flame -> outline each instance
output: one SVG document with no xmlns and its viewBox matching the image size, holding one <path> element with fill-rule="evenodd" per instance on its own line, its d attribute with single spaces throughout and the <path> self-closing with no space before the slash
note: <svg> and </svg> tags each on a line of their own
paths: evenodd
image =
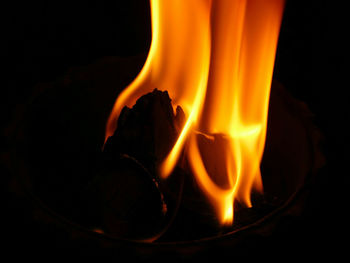
<svg viewBox="0 0 350 263">
<path fill-rule="evenodd" d="M 148 57 L 139 75 L 118 97 L 108 120 L 106 130 L 106 139 L 115 132 L 117 120 L 122 108 L 126 105 L 131 107 L 141 95 L 151 91 L 155 88 L 167 90 L 175 105 L 181 105 L 188 117 L 176 143 L 160 167 L 161 178 L 167 178 L 177 164 L 180 154 L 186 145 L 184 153 L 198 184 L 216 209 L 219 222 L 223 224 L 232 224 L 234 213 L 233 205 L 235 200 L 249 207 L 252 206 L 250 195 L 253 189 L 262 191 L 262 182 L 260 174 L 260 165 L 265 143 L 269 97 L 278 38 L 285 0 L 186 0 L 172 1 L 150 0 L 152 23 L 152 41 Z M 203 143 L 203 137 L 207 142 Z"/>
</svg>

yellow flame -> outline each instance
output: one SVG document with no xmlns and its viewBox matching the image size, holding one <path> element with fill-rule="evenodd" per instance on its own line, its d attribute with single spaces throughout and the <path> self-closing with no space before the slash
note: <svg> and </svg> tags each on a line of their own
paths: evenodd
<svg viewBox="0 0 350 263">
<path fill-rule="evenodd" d="M 198 184 L 216 209 L 219 222 L 223 224 L 232 224 L 234 213 L 233 205 L 235 200 L 249 207 L 252 205 L 250 197 L 252 189 L 263 191 L 260 173 L 260 165 L 265 143 L 268 105 L 276 48 L 285 0 L 184 0 L 172 1 L 150 0 L 152 21 L 152 41 L 148 57 L 143 68 L 137 77 L 120 95 L 116 101 L 106 126 L 106 139 L 113 134 L 121 110 L 125 105 L 132 106 L 140 96 L 156 88 L 168 91 L 174 103 L 182 106 L 188 118 L 174 146 L 160 167 L 160 177 L 167 178 L 175 167 L 186 142 L 188 146 L 184 152 Z M 198 140 L 199 134 L 214 144 L 204 147 Z M 219 173 L 210 167 L 225 167 Z M 220 136 L 224 146 L 214 143 Z"/>
</svg>

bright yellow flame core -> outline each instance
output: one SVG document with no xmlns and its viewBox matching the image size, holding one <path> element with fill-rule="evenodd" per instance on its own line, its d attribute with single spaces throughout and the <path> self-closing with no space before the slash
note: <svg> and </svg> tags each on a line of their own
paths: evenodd
<svg viewBox="0 0 350 263">
<path fill-rule="evenodd" d="M 264 148 L 266 132 L 268 105 L 275 55 L 285 0 L 184 0 L 172 1 L 150 0 L 152 20 L 152 41 L 148 57 L 143 68 L 137 77 L 120 95 L 117 99 L 107 123 L 106 139 L 113 134 L 121 109 L 126 105 L 131 107 L 141 95 L 151 91 L 155 88 L 167 90 L 175 105 L 181 105 L 188 117 L 177 141 L 169 154 L 160 167 L 160 174 L 164 179 L 169 176 L 177 163 L 186 141 L 185 154 L 198 184 L 216 209 L 219 221 L 223 224 L 232 224 L 234 200 L 251 207 L 250 195 L 253 188 L 262 191 L 262 183 L 260 173 L 260 163 Z M 226 142 L 225 146 L 216 158 L 203 158 L 198 141 L 198 134 L 210 136 L 217 134 L 224 135 Z M 209 174 L 204 162 L 215 162 L 219 157 L 225 168 L 222 174 Z M 225 178 L 227 183 L 223 186 L 214 181 L 214 177 Z"/>
</svg>

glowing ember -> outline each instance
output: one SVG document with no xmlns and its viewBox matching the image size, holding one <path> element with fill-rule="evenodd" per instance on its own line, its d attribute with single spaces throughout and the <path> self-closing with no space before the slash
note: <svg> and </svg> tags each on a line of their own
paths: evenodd
<svg viewBox="0 0 350 263">
<path fill-rule="evenodd" d="M 223 0 L 171 1 L 151 0 L 152 26 L 153 37 L 148 57 L 142 70 L 134 81 L 117 98 L 107 124 L 106 139 L 115 131 L 118 117 L 124 105 L 132 106 L 140 96 L 151 91 L 155 88 L 168 91 L 175 105 L 181 105 L 187 116 L 186 123 L 176 143 L 159 169 L 161 177 L 165 179 L 169 176 L 176 165 L 183 150 L 198 184 L 216 209 L 219 222 L 223 224 L 233 224 L 233 205 L 235 200 L 249 207 L 251 206 L 250 194 L 253 189 L 262 191 L 262 183 L 260 175 L 260 165 L 265 143 L 269 97 L 276 49 L 284 4 L 284 0 Z M 205 145 L 200 141 L 201 136 L 205 136 L 214 145 Z"/>
</svg>

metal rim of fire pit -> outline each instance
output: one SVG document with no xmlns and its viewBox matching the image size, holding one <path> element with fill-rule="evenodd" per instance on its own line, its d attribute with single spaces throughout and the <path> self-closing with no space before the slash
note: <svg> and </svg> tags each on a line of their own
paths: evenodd
<svg viewBox="0 0 350 263">
<path fill-rule="evenodd" d="M 225 233 L 203 238 L 190 240 L 182 241 L 147 242 L 143 241 L 117 237 L 107 233 L 99 233 L 97 232 L 70 220 L 58 213 L 53 210 L 49 207 L 38 197 L 26 187 L 24 182 L 20 180 L 21 185 L 25 188 L 25 192 L 36 205 L 38 205 L 41 210 L 46 212 L 46 214 L 59 221 L 63 225 L 70 228 L 84 233 L 89 235 L 94 238 L 103 239 L 107 241 L 118 242 L 123 242 L 131 244 L 147 245 L 152 246 L 156 246 L 163 245 L 161 246 L 182 245 L 192 245 L 200 243 L 204 243 L 223 240 L 227 239 L 231 239 L 238 234 L 257 228 L 263 224 L 280 216 L 283 216 L 283 212 L 295 203 L 298 202 L 298 198 L 303 194 L 308 187 L 307 183 L 299 188 L 281 205 L 269 213 L 252 223 L 246 225 L 234 230 Z"/>
<path fill-rule="evenodd" d="M 175 245 L 188 246 L 234 239 L 237 235 L 247 232 L 252 231 L 266 224 L 270 221 L 283 217 L 284 213 L 290 209 L 293 205 L 299 201 L 299 200 L 311 185 L 311 182 L 315 175 L 315 172 L 311 171 L 306 175 L 304 184 L 299 186 L 283 203 L 273 210 L 252 223 L 245 225 L 231 231 L 216 235 L 197 239 L 180 241 L 175 241 L 147 242 L 142 240 L 122 238 L 106 233 L 100 233 L 86 227 L 70 220 L 64 216 L 56 212 L 43 202 L 41 198 L 40 198 L 31 191 L 26 184 L 19 171 L 16 171 L 16 175 L 26 194 L 38 207 L 48 215 L 59 222 L 63 227 L 78 231 L 83 234 L 87 234 L 91 237 L 96 239 L 103 240 L 117 244 L 122 243 L 132 245 L 138 245 L 154 247 L 155 246 L 171 246 Z M 307 135 L 308 142 L 313 152 L 315 152 L 310 134 Z M 312 153 L 312 164 L 316 163 L 314 156 Z M 10 153 L 16 156 L 16 152 L 15 150 Z M 255 235 L 259 235 L 259 233 L 255 233 Z M 16 164 L 15 167 L 19 167 Z"/>
</svg>

